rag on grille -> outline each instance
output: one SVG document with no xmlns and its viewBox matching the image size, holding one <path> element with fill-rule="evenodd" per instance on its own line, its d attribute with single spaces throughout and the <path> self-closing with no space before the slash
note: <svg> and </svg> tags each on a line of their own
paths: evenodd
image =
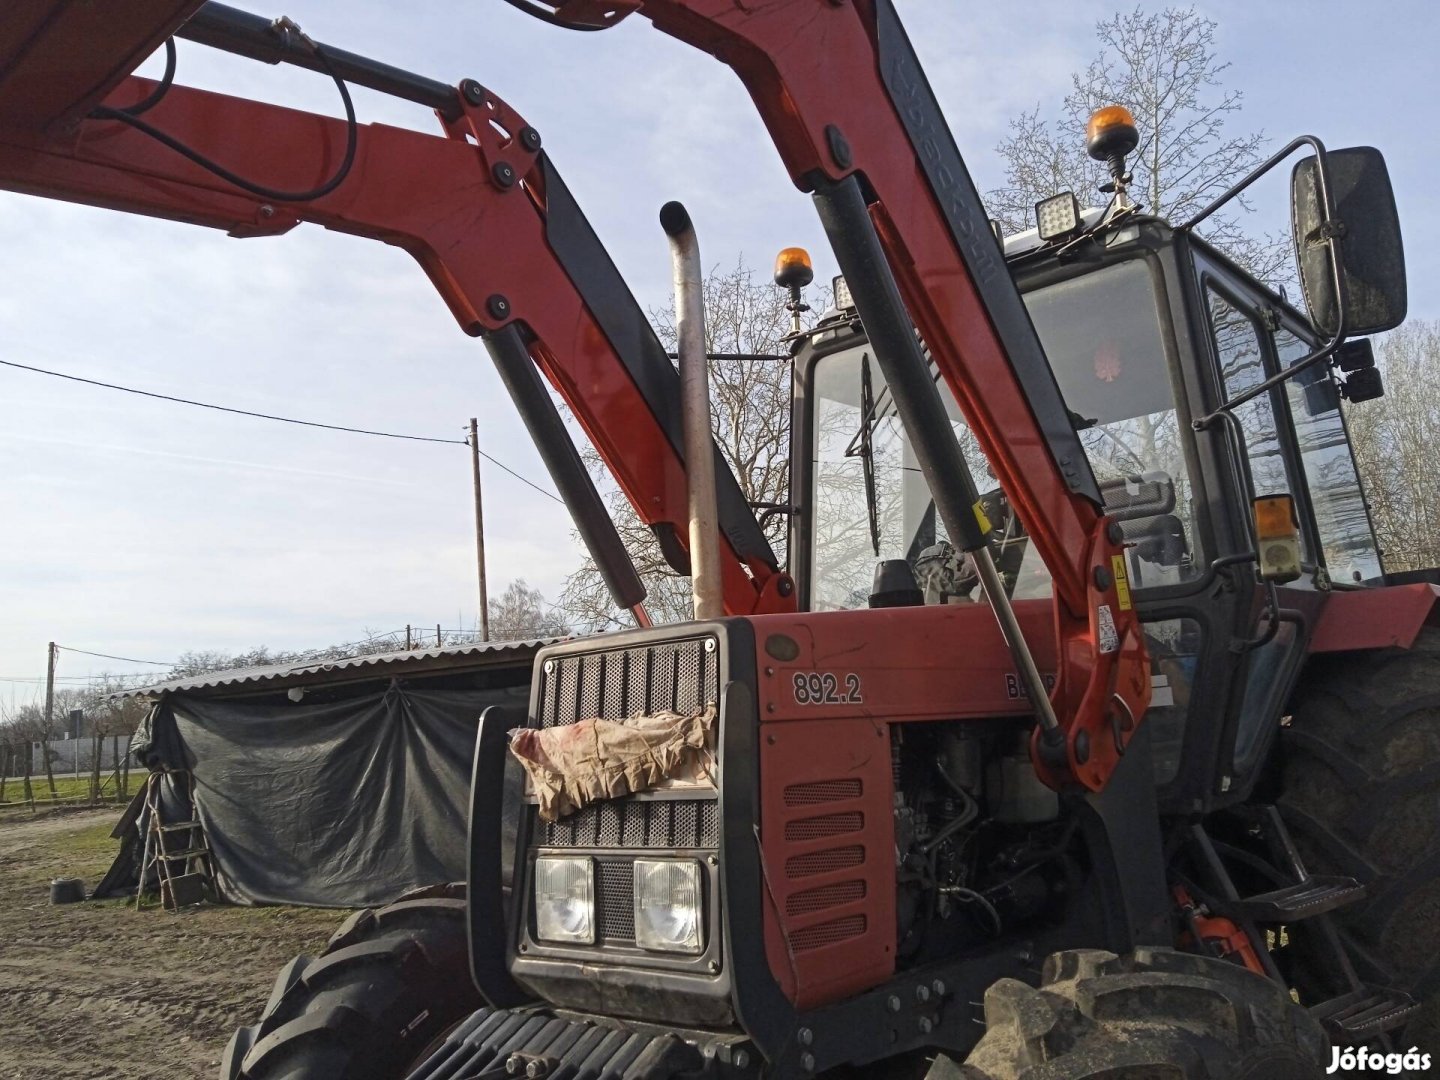
<svg viewBox="0 0 1440 1080">
<path fill-rule="evenodd" d="M 550 823 L 599 800 L 650 790 L 667 781 L 713 782 L 713 732 L 717 711 L 713 704 L 692 715 L 664 712 L 616 721 L 599 718 L 586 719 L 570 725 L 540 729 L 520 728 L 510 732 L 510 751 L 522 765 L 539 800 L 539 817 Z"/>
</svg>

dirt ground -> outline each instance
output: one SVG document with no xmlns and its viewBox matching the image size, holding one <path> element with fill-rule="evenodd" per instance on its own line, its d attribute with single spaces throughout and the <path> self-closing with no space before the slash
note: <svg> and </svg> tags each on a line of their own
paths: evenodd
<svg viewBox="0 0 1440 1080">
<path fill-rule="evenodd" d="M 18 1080 L 218 1077 L 219 1058 L 235 1027 L 255 1021 L 280 967 L 298 952 L 316 952 L 344 917 L 344 912 L 275 907 L 251 909 L 205 906 L 171 915 L 150 900 L 140 913 L 119 900 L 51 906 L 48 883 L 55 877 L 79 877 L 93 889 L 119 848 L 108 835 L 121 810 L 109 809 L 32 818 L 21 810 L 0 815 L 0 1080 Z"/>
</svg>

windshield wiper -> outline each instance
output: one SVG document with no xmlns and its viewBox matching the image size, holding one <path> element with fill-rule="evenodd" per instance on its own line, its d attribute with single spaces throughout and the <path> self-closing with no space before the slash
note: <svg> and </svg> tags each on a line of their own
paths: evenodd
<svg viewBox="0 0 1440 1080">
<path fill-rule="evenodd" d="M 862 355 L 861 370 L 861 422 L 858 430 L 845 451 L 845 457 L 859 457 L 861 461 L 869 526 L 874 554 L 878 558 L 880 551 L 878 508 L 874 471 L 873 433 L 879 422 L 873 391 L 869 356 L 867 352 Z"/>
</svg>

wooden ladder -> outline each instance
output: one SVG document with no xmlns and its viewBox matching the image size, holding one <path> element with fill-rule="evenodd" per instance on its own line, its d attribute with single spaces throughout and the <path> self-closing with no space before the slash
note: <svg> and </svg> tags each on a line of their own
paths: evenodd
<svg viewBox="0 0 1440 1080">
<path fill-rule="evenodd" d="M 216 895 L 212 856 L 194 797 L 192 775 L 187 770 L 162 769 L 149 773 L 146 781 L 145 802 L 147 823 L 135 908 L 140 909 L 145 893 L 145 883 L 153 866 L 159 881 L 162 906 L 171 912 Z M 185 821 L 169 822 L 164 820 L 162 786 L 165 776 L 177 782 L 182 779 L 190 807 L 190 817 Z"/>
</svg>

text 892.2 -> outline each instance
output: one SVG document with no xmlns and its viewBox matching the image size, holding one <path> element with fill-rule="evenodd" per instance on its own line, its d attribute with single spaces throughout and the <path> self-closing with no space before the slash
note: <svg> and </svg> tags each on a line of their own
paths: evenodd
<svg viewBox="0 0 1440 1080">
<path fill-rule="evenodd" d="M 794 672 L 792 682 L 795 702 L 800 705 L 854 704 L 864 702 L 860 676 L 852 672 L 833 673 L 829 672 Z"/>
</svg>

